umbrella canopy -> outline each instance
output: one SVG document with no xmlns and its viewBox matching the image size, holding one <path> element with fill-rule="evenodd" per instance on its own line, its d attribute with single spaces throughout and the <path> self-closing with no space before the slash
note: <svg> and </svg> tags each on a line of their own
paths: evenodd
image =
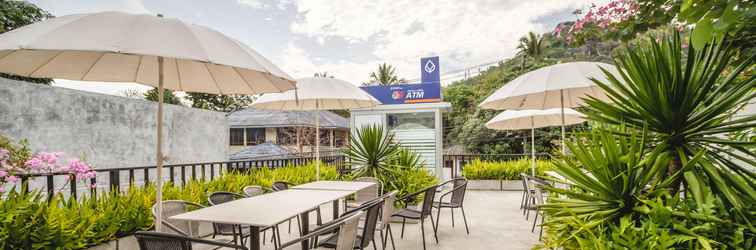
<svg viewBox="0 0 756 250">
<path fill-rule="evenodd" d="M 325 77 L 310 77 L 297 79 L 297 89 L 279 93 L 266 94 L 257 99 L 251 106 L 258 109 L 277 110 L 324 110 L 366 108 L 375 106 L 381 104 L 378 100 L 355 85 L 345 81 L 333 78 Z"/>
<path fill-rule="evenodd" d="M 177 19 L 141 14 L 130 14 L 118 12 L 102 12 L 98 13 L 71 15 L 44 20 L 0 35 L 0 72 L 32 77 L 60 78 L 74 80 L 109 82 L 133 82 L 158 87 L 158 99 L 156 139 L 156 191 L 157 209 L 155 226 L 157 231 L 162 231 L 162 168 L 164 156 L 162 152 L 162 118 L 164 89 L 215 94 L 254 94 L 285 91 L 295 87 L 294 80 L 255 51 L 238 41 L 208 28 L 183 22 Z"/>
<path fill-rule="evenodd" d="M 536 110 L 510 110 L 504 111 L 494 117 L 485 124 L 487 128 L 499 130 L 519 130 L 546 127 L 559 126 L 562 124 L 561 117 L 561 109 Z M 565 111 L 565 125 L 569 125 L 581 123 L 585 121 L 582 114 L 572 109 L 567 108 Z"/>
<path fill-rule="evenodd" d="M 615 66 L 598 62 L 569 62 L 548 66 L 526 73 L 507 83 L 488 97 L 479 105 L 481 108 L 498 110 L 513 109 L 517 110 L 530 109 L 572 108 L 582 106 L 584 97 L 591 96 L 603 100 L 608 100 L 606 94 L 589 78 L 594 78 L 600 81 L 606 81 L 606 76 L 601 69 L 607 70 L 611 75 L 620 76 Z M 565 140 L 565 131 L 566 117 L 562 113 L 562 153 L 566 153 Z"/>
<path fill-rule="evenodd" d="M 174 18 L 162 18 L 152 15 L 115 12 L 70 15 L 44 20 L 0 35 L 0 71 L 21 76 L 56 78 L 87 81 L 114 82 L 132 82 L 158 87 L 159 80 L 158 57 L 164 57 L 163 82 L 165 88 L 180 91 L 198 92 L 214 94 L 254 94 L 285 91 L 294 88 L 294 80 L 268 60 L 243 43 L 206 27 L 186 23 Z"/>
<path fill-rule="evenodd" d="M 329 110 L 336 109 L 348 109 L 374 107 L 380 104 L 375 98 L 354 85 L 345 81 L 333 78 L 325 77 L 310 77 L 308 78 L 302 78 L 297 80 L 297 89 L 288 91 L 283 93 L 275 93 L 263 95 L 254 102 L 251 107 L 259 109 L 278 110 L 314 110 L 318 112 L 323 109 Z M 319 115 L 316 113 L 316 133 L 315 148 L 316 180 L 319 180 L 320 166 L 320 150 Z"/>
<path fill-rule="evenodd" d="M 557 108 L 558 109 L 536 110 L 509 110 L 502 112 L 490 120 L 485 124 L 487 128 L 499 130 L 514 130 L 531 129 L 531 156 L 532 162 L 531 171 L 531 175 L 535 176 L 536 159 L 535 152 L 535 128 L 548 127 L 553 126 L 577 124 L 585 121 L 581 113 L 569 108 L 565 109 Z"/>
<path fill-rule="evenodd" d="M 616 68 L 608 64 L 597 62 L 570 62 L 544 67 L 524 74 L 509 82 L 489 96 L 479 105 L 481 108 L 501 110 L 510 109 L 545 109 L 565 107 L 573 108 L 583 105 L 582 97 L 590 96 L 604 100 L 608 99 L 603 91 L 590 80 L 591 77 L 603 81 L 607 80 L 600 68 L 604 68 L 614 75 L 619 76 Z"/>
</svg>

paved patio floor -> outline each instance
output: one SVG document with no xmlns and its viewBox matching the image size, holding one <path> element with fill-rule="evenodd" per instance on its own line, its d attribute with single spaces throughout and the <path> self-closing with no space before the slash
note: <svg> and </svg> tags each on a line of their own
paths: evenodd
<svg viewBox="0 0 756 250">
<path fill-rule="evenodd" d="M 444 209 L 441 213 L 441 219 L 438 231 L 439 242 L 437 245 L 433 237 L 430 221 L 426 221 L 426 230 L 427 250 L 460 250 L 493 249 L 531 249 L 538 241 L 538 228 L 534 234 L 530 231 L 533 219 L 526 221 L 519 207 L 522 192 L 516 191 L 469 191 L 466 197 L 465 206 L 470 233 L 466 234 L 461 211 L 455 208 L 455 227 L 451 227 L 451 215 L 448 209 Z M 419 224 L 406 224 L 404 239 L 400 238 L 401 223 L 392 223 L 392 229 L 397 249 L 408 250 L 423 249 Z M 331 206 L 322 206 L 324 220 L 330 220 Z M 286 233 L 285 222 L 281 227 L 283 239 L 291 237 Z M 266 244 L 263 249 L 272 249 L 272 244 Z M 378 249 L 382 248 L 377 238 Z M 292 237 L 296 234 L 293 228 Z M 391 249 L 390 242 L 387 249 Z M 372 249 L 371 245 L 366 249 Z"/>
</svg>

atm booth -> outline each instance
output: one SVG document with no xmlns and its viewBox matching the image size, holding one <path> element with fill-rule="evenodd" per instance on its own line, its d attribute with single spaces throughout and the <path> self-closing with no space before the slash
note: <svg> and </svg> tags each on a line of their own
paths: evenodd
<svg viewBox="0 0 756 250">
<path fill-rule="evenodd" d="M 395 142 L 419 154 L 423 160 L 428 171 L 433 172 L 440 180 L 447 180 L 451 177 L 443 169 L 443 125 L 442 118 L 443 112 L 451 109 L 451 103 L 443 102 L 438 72 L 438 57 L 421 59 L 421 69 L 423 73 L 423 82 L 416 84 L 407 84 L 384 86 L 365 86 L 361 88 L 379 100 L 383 104 L 375 107 L 351 110 L 351 118 L 350 122 L 352 131 L 366 125 L 378 125 L 382 126 L 394 135 Z M 435 65 L 430 67 L 428 62 Z M 426 77 L 427 73 L 431 77 Z"/>
</svg>

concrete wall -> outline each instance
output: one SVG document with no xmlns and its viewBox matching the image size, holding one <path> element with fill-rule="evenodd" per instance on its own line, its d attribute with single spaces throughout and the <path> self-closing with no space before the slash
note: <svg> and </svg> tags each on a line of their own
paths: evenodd
<svg viewBox="0 0 756 250">
<path fill-rule="evenodd" d="M 71 156 L 83 158 L 97 168 L 155 165 L 156 123 L 157 104 L 149 101 L 99 94 L 16 81 L 0 78 L 0 133 L 15 139 L 28 139 L 33 151 L 59 151 Z M 164 152 L 168 158 L 167 163 L 185 163 L 219 161 L 227 160 L 229 134 L 228 122 L 224 113 L 196 109 L 166 104 L 164 115 Z"/>
</svg>

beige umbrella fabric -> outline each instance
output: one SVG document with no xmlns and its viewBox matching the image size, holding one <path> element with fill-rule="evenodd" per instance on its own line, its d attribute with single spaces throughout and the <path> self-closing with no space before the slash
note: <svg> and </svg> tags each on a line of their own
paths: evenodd
<svg viewBox="0 0 756 250">
<path fill-rule="evenodd" d="M 563 124 L 562 117 L 562 108 L 539 110 L 510 110 L 504 111 L 494 117 L 485 124 L 487 128 L 499 130 L 516 130 L 531 129 L 531 154 L 532 164 L 531 173 L 534 177 L 536 164 L 535 149 L 535 128 L 558 126 Z M 566 108 L 564 111 L 564 124 L 569 125 L 581 123 L 585 121 L 582 114 L 572 109 Z"/>
<path fill-rule="evenodd" d="M 619 76 L 617 69 L 613 65 L 597 62 L 569 62 L 548 66 L 526 73 L 507 83 L 484 100 L 479 106 L 486 109 L 507 110 L 566 108 L 573 108 L 580 107 L 583 103 L 583 98 L 590 96 L 603 100 L 609 100 L 602 90 L 589 79 L 594 78 L 600 81 L 605 81 L 606 77 L 601 68 L 606 70 L 615 76 Z M 562 124 L 562 138 L 565 139 L 565 128 Z M 561 151 L 565 152 L 564 142 Z"/>
<path fill-rule="evenodd" d="M 143 14 L 130 14 L 118 12 L 101 12 L 97 13 L 70 15 L 44 20 L 0 35 L 0 72 L 30 77 L 60 78 L 74 80 L 108 82 L 134 82 L 158 88 L 157 133 L 156 155 L 157 175 L 157 201 L 162 199 L 162 113 L 164 89 L 215 94 L 255 94 L 286 91 L 295 88 L 295 82 L 292 78 L 255 51 L 242 43 L 221 33 L 205 27 L 186 23 L 177 19 Z M 160 231 L 162 218 L 162 203 L 157 202 L 156 231 Z"/>
<path fill-rule="evenodd" d="M 272 93 L 263 95 L 254 102 L 251 107 L 259 109 L 274 110 L 313 110 L 318 113 L 321 110 L 337 110 L 374 107 L 381 104 L 378 100 L 355 85 L 345 81 L 328 77 L 309 77 L 305 78 L 297 79 L 297 89 L 288 91 L 281 93 Z M 319 179 L 320 168 L 320 153 L 319 114 L 316 113 L 315 117 L 316 129 L 316 147 L 315 151 L 316 161 L 316 179 Z"/>
</svg>

